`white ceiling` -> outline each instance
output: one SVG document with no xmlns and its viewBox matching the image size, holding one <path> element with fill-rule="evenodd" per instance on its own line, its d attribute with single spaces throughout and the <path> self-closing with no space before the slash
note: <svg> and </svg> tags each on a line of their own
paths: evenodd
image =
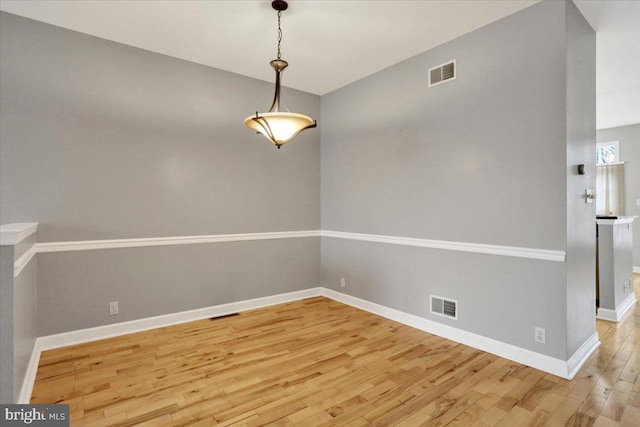
<svg viewBox="0 0 640 427">
<path fill-rule="evenodd" d="M 597 77 L 597 128 L 602 129 L 640 123 L 640 0 L 576 0 L 575 2 L 585 17 L 597 33 L 597 63 L 596 67 Z"/>
<path fill-rule="evenodd" d="M 291 0 L 289 9 L 283 13 L 283 32 L 282 55 L 291 65 L 283 77 L 286 86 L 322 95 L 452 39 L 532 5 L 540 0 L 431 0 L 415 1 L 396 0 L 380 1 L 350 0 Z M 68 1 L 52 0 L 0 0 L 0 10 L 133 46 L 268 81 L 273 81 L 273 71 L 267 63 L 276 56 L 276 16 L 268 0 L 195 1 L 103 0 Z M 577 5 L 598 33 L 597 91 L 598 95 L 598 129 L 640 122 L 640 0 L 576 0 Z"/>
</svg>

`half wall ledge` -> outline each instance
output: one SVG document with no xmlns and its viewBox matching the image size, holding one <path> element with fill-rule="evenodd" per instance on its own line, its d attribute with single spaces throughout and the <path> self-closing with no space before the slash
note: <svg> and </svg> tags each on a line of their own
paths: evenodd
<svg viewBox="0 0 640 427">
<path fill-rule="evenodd" d="M 37 231 L 38 223 L 10 223 L 12 224 L 0 225 L 0 246 L 14 246 L 33 234 Z"/>
</svg>

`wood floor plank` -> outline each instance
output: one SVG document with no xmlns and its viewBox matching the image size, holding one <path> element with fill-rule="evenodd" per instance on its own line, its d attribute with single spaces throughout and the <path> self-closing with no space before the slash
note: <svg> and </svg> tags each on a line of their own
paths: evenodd
<svg viewBox="0 0 640 427">
<path fill-rule="evenodd" d="M 446 426 L 640 426 L 640 308 L 634 308 L 620 324 L 597 320 L 597 328 L 602 344 L 571 382 L 525 366 L 403 325 L 325 298 L 317 297 L 212 320 L 208 319 L 42 352 L 31 403 L 69 403 L 71 426 L 290 426 L 358 426 L 363 425 Z M 633 277 L 636 294 L 640 289 L 640 274 Z"/>
</svg>

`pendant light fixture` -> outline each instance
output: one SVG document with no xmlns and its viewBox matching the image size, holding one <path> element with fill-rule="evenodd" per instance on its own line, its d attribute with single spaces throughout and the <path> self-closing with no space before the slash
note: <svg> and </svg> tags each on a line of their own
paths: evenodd
<svg viewBox="0 0 640 427">
<path fill-rule="evenodd" d="M 287 61 L 281 59 L 281 51 L 280 47 L 282 38 L 282 32 L 280 24 L 282 11 L 287 9 L 289 4 L 284 0 L 273 0 L 272 7 L 277 11 L 278 23 L 278 38 L 277 59 L 271 61 L 270 65 L 276 71 L 275 92 L 273 102 L 268 112 L 264 113 L 257 113 L 244 119 L 244 124 L 248 127 L 264 135 L 279 149 L 285 144 L 289 142 L 301 132 L 308 129 L 317 127 L 317 122 L 308 116 L 302 114 L 292 113 L 288 110 L 282 101 L 281 88 L 280 84 L 281 78 L 281 74 L 288 65 Z"/>
</svg>

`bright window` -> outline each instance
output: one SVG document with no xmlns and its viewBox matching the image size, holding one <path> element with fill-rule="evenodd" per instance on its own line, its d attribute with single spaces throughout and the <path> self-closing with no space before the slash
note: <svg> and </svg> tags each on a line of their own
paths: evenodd
<svg viewBox="0 0 640 427">
<path fill-rule="evenodd" d="M 596 150 L 596 164 L 599 165 L 607 164 L 616 163 L 620 162 L 619 147 L 619 141 L 611 141 L 609 142 L 605 142 L 597 143 Z"/>
</svg>

